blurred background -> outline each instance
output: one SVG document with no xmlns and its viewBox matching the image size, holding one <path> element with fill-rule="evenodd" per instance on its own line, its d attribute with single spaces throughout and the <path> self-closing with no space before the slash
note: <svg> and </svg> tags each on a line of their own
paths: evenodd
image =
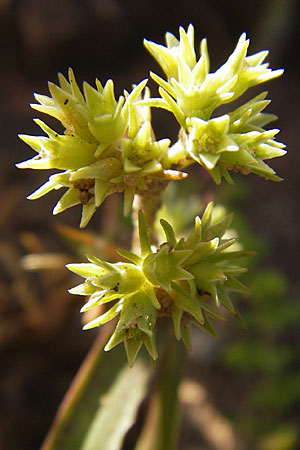
<svg viewBox="0 0 300 450">
<path fill-rule="evenodd" d="M 236 187 L 223 185 L 217 189 L 205 175 L 197 183 L 183 182 L 182 192 L 194 191 L 190 201 L 194 209 L 212 195 L 236 212 L 234 224 L 245 247 L 259 252 L 243 281 L 251 287 L 253 294 L 250 298 L 236 300 L 244 314 L 249 330 L 240 329 L 231 319 L 221 328 L 218 342 L 195 333 L 194 347 L 187 364 L 185 383 L 180 391 L 183 413 L 180 449 L 226 450 L 230 449 L 295 450 L 300 448 L 298 425 L 300 421 L 300 354 L 299 219 L 299 173 L 300 155 L 298 148 L 300 86 L 299 81 L 299 33 L 300 3 L 295 0 L 254 0 L 250 2 L 211 0 L 160 1 L 154 0 L 0 0 L 0 121 L 1 149 L 0 180 L 2 196 L 0 214 L 0 448 L 7 450 L 31 450 L 39 448 L 63 396 L 95 337 L 93 332 L 82 332 L 79 311 L 83 299 L 68 295 L 67 290 L 79 281 L 63 268 L 66 263 L 80 260 L 88 248 L 93 248 L 101 254 L 110 254 L 114 240 L 121 246 L 130 241 L 129 222 L 122 222 L 120 231 L 119 196 L 105 203 L 95 215 L 85 232 L 77 232 L 81 208 L 74 208 L 57 217 L 50 213 L 61 193 L 52 193 L 31 203 L 24 198 L 44 182 L 48 173 L 17 170 L 13 164 L 31 157 L 33 151 L 18 139 L 17 133 L 40 134 L 32 119 L 38 115 L 27 105 L 34 101 L 33 92 L 48 94 L 47 81 L 57 82 L 57 71 L 66 74 L 69 66 L 73 67 L 79 86 L 85 80 L 93 84 L 96 76 L 103 82 L 112 77 L 118 95 L 148 75 L 150 70 L 160 73 L 158 67 L 142 46 L 143 37 L 163 44 L 165 31 L 170 31 L 177 35 L 179 25 L 194 24 L 197 46 L 203 36 L 207 36 L 213 71 L 225 61 L 234 48 L 241 33 L 246 31 L 251 40 L 250 54 L 263 49 L 270 49 L 268 60 L 272 68 L 286 68 L 284 76 L 269 83 L 258 90 L 268 90 L 272 102 L 267 111 L 278 114 L 279 119 L 274 125 L 282 130 L 278 139 L 287 144 L 288 155 L 270 163 L 285 181 L 277 184 L 251 175 L 247 177 L 235 176 Z M 169 137 L 176 139 L 177 125 L 166 113 L 154 110 L 154 128 L 158 138 Z M 183 205 L 186 198 L 173 193 L 173 207 Z M 46 122 L 61 132 L 59 124 L 47 118 Z M 148 85 L 156 92 L 154 82 Z"/>
</svg>

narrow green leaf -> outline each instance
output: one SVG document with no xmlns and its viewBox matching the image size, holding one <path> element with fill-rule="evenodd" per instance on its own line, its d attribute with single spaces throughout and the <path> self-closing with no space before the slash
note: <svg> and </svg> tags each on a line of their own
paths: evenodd
<svg viewBox="0 0 300 450">
<path fill-rule="evenodd" d="M 126 358 L 123 347 L 105 355 L 103 348 L 112 330 L 112 326 L 106 326 L 101 331 L 84 361 L 61 405 L 55 419 L 43 444 L 41 450 L 69 450 L 80 449 L 91 424 L 99 408 L 99 399 L 107 394 L 112 387 L 120 372 L 126 364 Z"/>
<path fill-rule="evenodd" d="M 125 367 L 120 373 L 105 396 L 105 400 L 99 402 L 98 410 L 95 413 L 93 420 L 90 424 L 85 437 L 84 441 L 80 447 L 73 447 L 82 450 L 117 450 L 121 449 L 125 435 L 134 422 L 136 417 L 139 406 L 145 395 L 150 372 L 144 363 L 138 361 L 132 369 Z"/>
</svg>

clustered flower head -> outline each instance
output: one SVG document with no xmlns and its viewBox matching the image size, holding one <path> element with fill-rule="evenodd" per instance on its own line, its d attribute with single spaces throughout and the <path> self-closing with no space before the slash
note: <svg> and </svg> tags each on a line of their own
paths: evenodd
<svg viewBox="0 0 300 450">
<path fill-rule="evenodd" d="M 264 126 L 276 118 L 276 116 L 262 112 L 269 103 L 264 92 L 241 106 L 218 117 L 214 113 L 216 108 L 239 98 L 248 88 L 280 76 L 284 70 L 272 70 L 263 62 L 269 52 L 263 51 L 247 57 L 249 42 L 243 33 L 233 53 L 217 71 L 211 73 L 206 40 L 202 40 L 200 46 L 200 57 L 198 61 L 194 46 L 194 29 L 191 24 L 186 31 L 180 26 L 180 40 L 170 33 L 166 33 L 166 46 L 145 40 L 145 45 L 160 65 L 166 76 L 166 80 L 152 73 L 152 78 L 158 83 L 161 98 L 152 98 L 144 80 L 116 100 L 112 80 L 108 80 L 104 86 L 96 79 L 96 89 L 84 81 L 82 93 L 70 68 L 68 80 L 59 73 L 59 86 L 49 82 L 50 96 L 35 94 L 38 104 L 30 105 L 36 110 L 58 119 L 65 129 L 64 134 L 57 133 L 40 120 L 35 120 L 47 136 L 19 135 L 38 154 L 32 158 L 16 165 L 21 168 L 42 169 L 56 169 L 60 172 L 49 177 L 48 181 L 27 198 L 35 200 L 52 190 L 67 189 L 53 210 L 54 215 L 78 204 L 82 204 L 81 228 L 85 226 L 106 197 L 115 192 L 124 192 L 124 214 L 129 215 L 135 193 L 148 189 L 150 179 L 157 178 L 168 180 L 184 178 L 183 168 L 195 162 L 206 168 L 216 183 L 220 183 L 222 177 L 233 183 L 229 171 L 237 171 L 246 174 L 253 172 L 263 177 L 276 181 L 281 180 L 264 161 L 285 154 L 284 145 L 274 139 L 279 129 L 264 130 Z M 151 123 L 150 107 L 161 107 L 171 112 L 180 124 L 179 140 L 172 145 L 169 139 L 156 140 Z"/>
<path fill-rule="evenodd" d="M 169 152 L 174 157 L 173 161 L 182 166 L 187 163 L 183 159 L 189 157 L 207 169 L 217 184 L 221 183 L 221 177 L 232 183 L 228 170 L 238 171 L 245 175 L 251 172 L 275 181 L 281 180 L 263 160 L 285 155 L 284 144 L 273 139 L 280 130 L 274 129 L 266 131 L 262 128 L 277 117 L 273 115 L 262 113 L 263 109 L 270 103 L 265 99 L 267 92 L 259 95 L 240 107 L 221 116 L 212 118 L 212 115 L 219 106 L 230 103 L 238 98 L 249 88 L 277 77 L 284 73 L 281 69 L 273 71 L 263 62 L 269 51 L 263 51 L 247 57 L 249 42 L 243 32 L 234 51 L 223 65 L 216 72 L 211 72 L 206 39 L 202 40 L 200 46 L 200 57 L 198 61 L 194 47 L 194 29 L 191 24 L 186 32 L 181 26 L 179 40 L 170 33 L 166 34 L 166 46 L 145 40 L 145 46 L 159 63 L 167 78 L 166 80 L 151 72 L 151 76 L 158 84 L 161 98 L 148 100 L 148 105 L 164 108 L 171 111 L 181 126 L 179 140 Z"/>
<path fill-rule="evenodd" d="M 115 192 L 124 192 L 124 214 L 129 214 L 136 189 L 147 189 L 145 182 L 146 177 L 172 178 L 172 174 L 165 170 L 160 162 L 170 143 L 170 139 L 155 140 L 151 124 L 150 108 L 146 106 L 138 106 L 137 101 L 145 87 L 147 80 L 143 81 L 133 88 L 131 93 L 126 92 L 116 101 L 114 93 L 114 86 L 112 80 L 108 80 L 104 87 L 96 79 L 96 89 L 85 82 L 83 86 L 83 95 L 78 87 L 72 70 L 69 69 L 69 80 L 59 73 L 60 87 L 49 82 L 50 97 L 35 94 L 36 100 L 40 103 L 31 105 L 35 109 L 58 119 L 66 129 L 63 135 L 57 133 L 40 120 L 34 120 L 47 135 L 47 137 L 20 135 L 21 139 L 31 146 L 38 154 L 27 161 L 17 164 L 18 168 L 45 169 L 59 169 L 59 173 L 50 176 L 48 181 L 27 198 L 36 199 L 53 190 L 68 188 L 52 212 L 56 214 L 80 203 L 83 207 L 80 227 L 85 226 L 106 197 Z M 144 98 L 150 98 L 149 90 L 146 88 Z"/>
<path fill-rule="evenodd" d="M 247 287 L 236 278 L 246 270 L 235 263 L 239 259 L 252 253 L 241 250 L 230 251 L 237 238 L 228 238 L 225 234 L 232 220 L 232 214 L 225 216 L 217 222 L 213 221 L 213 203 L 209 203 L 201 218 L 197 217 L 192 231 L 188 237 L 177 239 L 171 226 L 166 220 L 160 220 L 167 240 L 155 249 L 150 244 L 143 213 L 139 212 L 140 255 L 120 249 L 119 254 L 130 262 L 109 263 L 93 257 L 89 258 L 89 263 L 69 264 L 67 268 L 86 279 L 84 283 L 70 290 L 72 294 L 89 296 L 89 300 L 80 311 L 86 311 L 97 306 L 112 302 L 114 304 L 102 314 L 87 324 L 84 329 L 96 327 L 118 317 L 117 326 L 104 350 L 109 350 L 124 341 L 129 363 L 131 367 L 143 343 L 152 359 L 158 359 L 155 338 L 158 316 L 168 316 L 172 318 L 176 337 L 178 340 L 182 338 L 186 346 L 190 349 L 190 327 L 192 322 L 215 337 L 215 331 L 210 319 L 224 319 L 224 308 L 239 319 L 239 315 L 229 296 L 230 290 L 248 293 Z"/>
</svg>

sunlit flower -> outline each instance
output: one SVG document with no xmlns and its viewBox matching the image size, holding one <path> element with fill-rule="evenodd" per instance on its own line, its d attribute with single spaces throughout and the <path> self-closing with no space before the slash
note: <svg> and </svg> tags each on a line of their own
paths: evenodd
<svg viewBox="0 0 300 450">
<path fill-rule="evenodd" d="M 199 61 L 194 48 L 194 27 L 189 25 L 187 32 L 180 26 L 180 40 L 170 33 L 166 34 L 166 46 L 161 45 L 145 40 L 145 46 L 159 63 L 167 78 L 167 81 L 155 74 L 151 73 L 152 78 L 158 83 L 161 98 L 151 99 L 145 104 L 166 109 L 173 114 L 181 126 L 179 141 L 169 148 L 164 160 L 178 167 L 186 165 L 189 157 L 196 161 L 208 170 L 216 182 L 220 183 L 222 175 L 232 183 L 228 170 L 238 171 L 245 175 L 252 172 L 275 181 L 281 180 L 264 161 L 285 154 L 284 145 L 274 139 L 279 130 L 264 130 L 263 126 L 274 120 L 275 116 L 260 112 L 270 103 L 265 100 L 265 92 L 236 109 L 218 117 L 214 112 L 219 106 L 229 103 L 238 98 L 249 88 L 280 76 L 284 70 L 272 70 L 264 61 L 269 51 L 260 52 L 247 57 L 249 41 L 243 32 L 234 51 L 223 65 L 214 72 L 210 72 L 210 66 L 206 40 L 201 40 Z"/>
<path fill-rule="evenodd" d="M 27 161 L 17 164 L 18 168 L 43 169 L 57 169 L 62 172 L 50 176 L 47 182 L 29 196 L 28 199 L 36 199 L 53 190 L 68 188 L 54 208 L 53 213 L 57 214 L 77 204 L 83 204 L 80 227 L 84 227 L 107 196 L 115 192 L 124 192 L 124 213 L 129 215 L 136 188 L 147 189 L 144 178 L 155 176 L 164 177 L 164 167 L 159 163 L 170 142 L 167 138 L 156 142 L 151 125 L 150 107 L 137 106 L 136 101 L 145 87 L 147 80 L 143 81 L 133 88 L 131 93 L 126 92 L 116 101 L 114 94 L 113 80 L 108 80 L 104 87 L 96 79 L 96 90 L 86 82 L 83 86 L 83 96 L 77 84 L 72 69 L 69 73 L 69 82 L 59 73 L 60 86 L 49 83 L 51 97 L 35 94 L 38 104 L 30 105 L 35 109 L 58 119 L 66 129 L 63 135 L 58 134 L 40 120 L 35 121 L 48 136 L 36 136 L 20 135 L 20 138 L 36 151 L 37 155 Z M 150 94 L 148 88 L 144 97 L 149 98 Z"/>
<path fill-rule="evenodd" d="M 128 260 L 128 263 L 108 263 L 93 257 L 89 259 L 89 263 L 67 265 L 69 269 L 87 280 L 84 283 L 70 290 L 71 293 L 90 296 L 88 301 L 81 310 L 86 311 L 100 304 L 104 304 L 114 301 L 113 306 L 100 316 L 87 324 L 84 329 L 95 328 L 118 316 L 118 324 L 105 349 L 109 350 L 119 343 L 124 342 L 126 348 L 129 364 L 133 365 L 136 356 L 142 345 L 145 345 L 152 359 L 157 359 L 154 327 L 160 315 L 172 316 L 176 338 L 181 339 L 189 346 L 189 327 L 193 322 L 210 334 L 216 335 L 209 318 L 224 319 L 222 312 L 215 308 L 223 307 L 239 319 L 239 315 L 227 292 L 234 290 L 245 293 L 249 290 L 236 278 L 246 270 L 235 264 L 236 259 L 252 254 L 243 250 L 229 251 L 230 247 L 236 242 L 236 238 L 226 238 L 225 234 L 233 215 L 225 216 L 217 222 L 212 221 L 213 204 L 209 203 L 201 219 L 197 216 L 193 231 L 187 239 L 176 239 L 172 226 L 164 220 L 160 221 L 167 239 L 156 250 L 151 247 L 143 214 L 139 213 L 139 231 L 141 251 L 139 255 L 120 249 L 119 254 Z"/>
</svg>

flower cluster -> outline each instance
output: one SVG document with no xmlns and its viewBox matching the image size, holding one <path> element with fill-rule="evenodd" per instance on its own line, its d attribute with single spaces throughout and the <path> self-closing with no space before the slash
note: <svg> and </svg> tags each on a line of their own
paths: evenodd
<svg viewBox="0 0 300 450">
<path fill-rule="evenodd" d="M 151 76 L 159 86 L 160 99 L 152 99 L 146 104 L 166 109 L 174 114 L 181 127 L 179 140 L 170 151 L 173 156 L 173 162 L 180 166 L 185 164 L 188 157 L 197 162 L 207 169 L 218 185 L 223 177 L 232 183 L 228 170 L 239 171 L 244 174 L 252 172 L 275 181 L 281 180 L 263 160 L 280 156 L 286 153 L 283 144 L 273 139 L 280 130 L 274 129 L 265 131 L 262 127 L 276 118 L 274 115 L 261 113 L 270 101 L 265 100 L 266 92 L 260 95 L 235 110 L 221 116 L 212 118 L 214 111 L 220 106 L 236 100 L 249 88 L 277 77 L 284 73 L 281 69 L 273 71 L 263 62 L 269 51 L 263 51 L 247 57 L 249 42 L 243 32 L 234 51 L 223 65 L 213 73 L 209 72 L 210 66 L 206 40 L 202 40 L 200 47 L 200 57 L 198 61 L 194 47 L 194 29 L 191 24 L 186 31 L 180 26 L 180 41 L 170 33 L 166 34 L 166 46 L 161 45 L 145 40 L 145 46 L 159 63 L 167 78 L 166 80 L 151 72 Z"/>
<path fill-rule="evenodd" d="M 84 227 L 107 196 L 115 192 L 124 192 L 124 214 L 128 216 L 136 192 L 148 190 L 153 178 L 166 179 L 180 179 L 186 176 L 181 170 L 195 161 L 207 169 L 216 183 L 220 184 L 222 176 L 231 183 L 230 169 L 245 174 L 252 172 L 275 181 L 281 180 L 264 161 L 285 154 L 284 145 L 274 139 L 279 130 L 273 129 L 267 131 L 262 128 L 277 117 L 262 112 L 269 102 L 265 100 L 266 92 L 259 95 L 238 108 L 218 117 L 211 117 L 216 108 L 239 98 L 248 88 L 279 76 L 283 70 L 272 71 L 264 61 L 269 52 L 263 51 L 247 57 L 248 41 L 243 33 L 234 51 L 225 64 L 214 72 L 210 72 L 208 51 L 205 38 L 201 41 L 199 61 L 194 48 L 194 29 L 191 24 L 186 32 L 181 26 L 179 41 L 170 32 L 166 34 L 167 47 L 145 40 L 145 45 L 166 73 L 167 81 L 151 72 L 152 78 L 158 83 L 161 98 L 152 98 L 144 80 L 116 100 L 112 80 L 108 80 L 104 86 L 96 79 L 96 89 L 84 82 L 82 93 L 77 84 L 72 70 L 70 68 L 68 80 L 59 73 L 59 86 L 49 82 L 50 97 L 36 94 L 37 103 L 30 106 L 59 120 L 65 129 L 63 136 L 57 133 L 40 120 L 35 120 L 48 137 L 20 135 L 21 139 L 31 146 L 37 156 L 16 165 L 20 168 L 43 169 L 57 169 L 61 172 L 50 176 L 47 182 L 27 198 L 34 199 L 41 197 L 50 191 L 62 188 L 67 189 L 53 210 L 54 215 L 76 204 L 83 204 L 82 217 L 80 227 Z M 151 123 L 150 107 L 160 107 L 172 112 L 181 127 L 178 141 L 171 145 L 169 138 L 156 141 Z"/>
<path fill-rule="evenodd" d="M 190 326 L 193 322 L 210 334 L 216 335 L 210 319 L 225 319 L 221 309 L 217 310 L 222 306 L 234 316 L 240 317 L 227 292 L 231 290 L 247 293 L 249 289 L 236 278 L 247 270 L 235 264 L 237 259 L 247 256 L 252 253 L 241 250 L 230 251 L 230 247 L 236 242 L 236 238 L 227 238 L 225 234 L 232 220 L 232 214 L 226 216 L 217 222 L 212 221 L 213 204 L 209 203 L 201 217 L 196 218 L 193 230 L 187 238 L 176 239 L 172 225 L 164 220 L 160 220 L 167 240 L 157 248 L 151 247 L 143 214 L 139 212 L 140 255 L 120 249 L 119 254 L 130 262 L 109 263 L 93 257 L 89 258 L 89 263 L 69 264 L 67 268 L 86 279 L 84 283 L 70 290 L 72 294 L 90 296 L 88 302 L 83 306 L 82 311 L 113 301 L 113 306 L 97 318 L 85 325 L 85 329 L 93 328 L 105 323 L 118 316 L 117 326 L 104 350 L 109 350 L 119 343 L 124 341 L 129 363 L 131 367 L 143 343 L 154 361 L 157 357 L 155 338 L 155 329 L 158 317 L 163 315 L 172 317 L 177 340 L 182 338 L 187 347 L 190 347 L 189 336 Z"/>
<path fill-rule="evenodd" d="M 178 39 L 170 33 L 166 33 L 166 46 L 145 40 L 146 47 L 162 68 L 166 79 L 151 72 L 152 77 L 159 87 L 160 98 L 152 98 L 145 79 L 116 99 L 112 80 L 108 80 L 103 87 L 98 79 L 95 88 L 85 82 L 81 91 L 70 68 L 67 79 L 59 73 L 59 86 L 49 82 L 50 96 L 35 94 L 37 104 L 31 105 L 34 109 L 57 119 L 64 128 L 63 134 L 58 133 L 39 119 L 35 120 L 46 136 L 19 135 L 37 154 L 33 158 L 18 164 L 19 168 L 42 169 L 57 169 L 56 173 L 49 176 L 48 181 L 30 195 L 28 199 L 36 199 L 53 190 L 66 189 L 52 212 L 56 214 L 78 204 L 82 205 L 81 227 L 86 226 L 93 214 L 106 198 L 116 192 L 124 192 L 124 215 L 130 214 L 135 194 L 142 198 L 134 206 L 144 210 L 139 215 L 140 255 L 120 249 L 121 262 L 109 263 L 91 256 L 88 263 L 70 264 L 68 268 L 86 280 L 69 292 L 90 297 L 83 307 L 82 311 L 111 303 L 104 313 L 87 324 L 84 329 L 96 327 L 116 318 L 117 325 L 105 349 L 109 350 L 123 341 L 131 367 L 141 347 L 145 346 L 152 360 L 157 360 L 155 335 L 159 316 L 168 316 L 172 318 L 176 338 L 190 348 L 190 327 L 193 322 L 211 335 L 216 335 L 211 319 L 224 319 L 224 309 L 241 321 L 240 317 L 228 294 L 231 290 L 245 293 L 249 291 L 237 278 L 245 269 L 236 264 L 236 260 L 252 253 L 232 247 L 237 239 L 225 235 L 233 215 L 225 216 L 217 222 L 213 220 L 213 203 L 208 204 L 201 219 L 196 217 L 194 228 L 189 236 L 178 240 L 170 223 L 160 220 L 167 241 L 156 248 L 151 247 L 149 234 L 153 237 L 152 227 L 162 191 L 170 180 L 178 180 L 188 176 L 181 170 L 195 162 L 205 168 L 218 185 L 223 178 L 232 184 L 230 170 L 246 174 L 252 172 L 267 179 L 277 181 L 281 180 L 265 161 L 285 154 L 284 145 L 276 140 L 278 129 L 264 129 L 266 125 L 275 120 L 276 116 L 263 112 L 269 103 L 265 91 L 240 106 L 228 107 L 227 113 L 217 114 L 216 109 L 238 99 L 247 89 L 282 75 L 283 70 L 272 70 L 264 61 L 269 52 L 265 51 L 247 56 L 249 41 L 243 33 L 234 51 L 220 68 L 211 73 L 206 40 L 201 40 L 199 60 L 194 45 L 194 29 L 191 24 L 186 31 L 180 26 Z M 156 140 L 151 121 L 151 107 L 160 107 L 172 113 L 180 126 L 178 140 L 172 144 L 169 139 Z"/>
<path fill-rule="evenodd" d="M 81 227 L 85 226 L 106 197 L 115 192 L 124 192 L 124 214 L 129 213 L 136 188 L 147 189 L 144 178 L 153 176 L 170 178 L 170 174 L 165 172 L 160 162 L 170 143 L 169 139 L 155 140 L 151 124 L 150 108 L 136 105 L 148 80 L 143 81 L 133 88 L 130 94 L 126 92 L 116 101 L 114 93 L 114 86 L 112 80 L 108 80 L 104 87 L 96 79 L 96 90 L 86 82 L 83 86 L 84 96 L 78 87 L 72 70 L 69 69 L 69 80 L 59 73 L 60 87 L 49 82 L 50 97 L 35 94 L 35 98 L 40 103 L 31 105 L 35 109 L 58 119 L 66 129 L 63 135 L 58 134 L 40 120 L 35 121 L 49 137 L 20 135 L 21 139 L 31 146 L 37 153 L 33 158 L 18 164 L 18 168 L 45 169 L 57 169 L 62 172 L 50 176 L 48 181 L 27 198 L 32 199 L 39 198 L 54 189 L 68 188 L 54 209 L 52 213 L 56 214 L 79 203 L 83 205 Z M 150 94 L 147 88 L 144 97 L 149 98 Z"/>
</svg>

